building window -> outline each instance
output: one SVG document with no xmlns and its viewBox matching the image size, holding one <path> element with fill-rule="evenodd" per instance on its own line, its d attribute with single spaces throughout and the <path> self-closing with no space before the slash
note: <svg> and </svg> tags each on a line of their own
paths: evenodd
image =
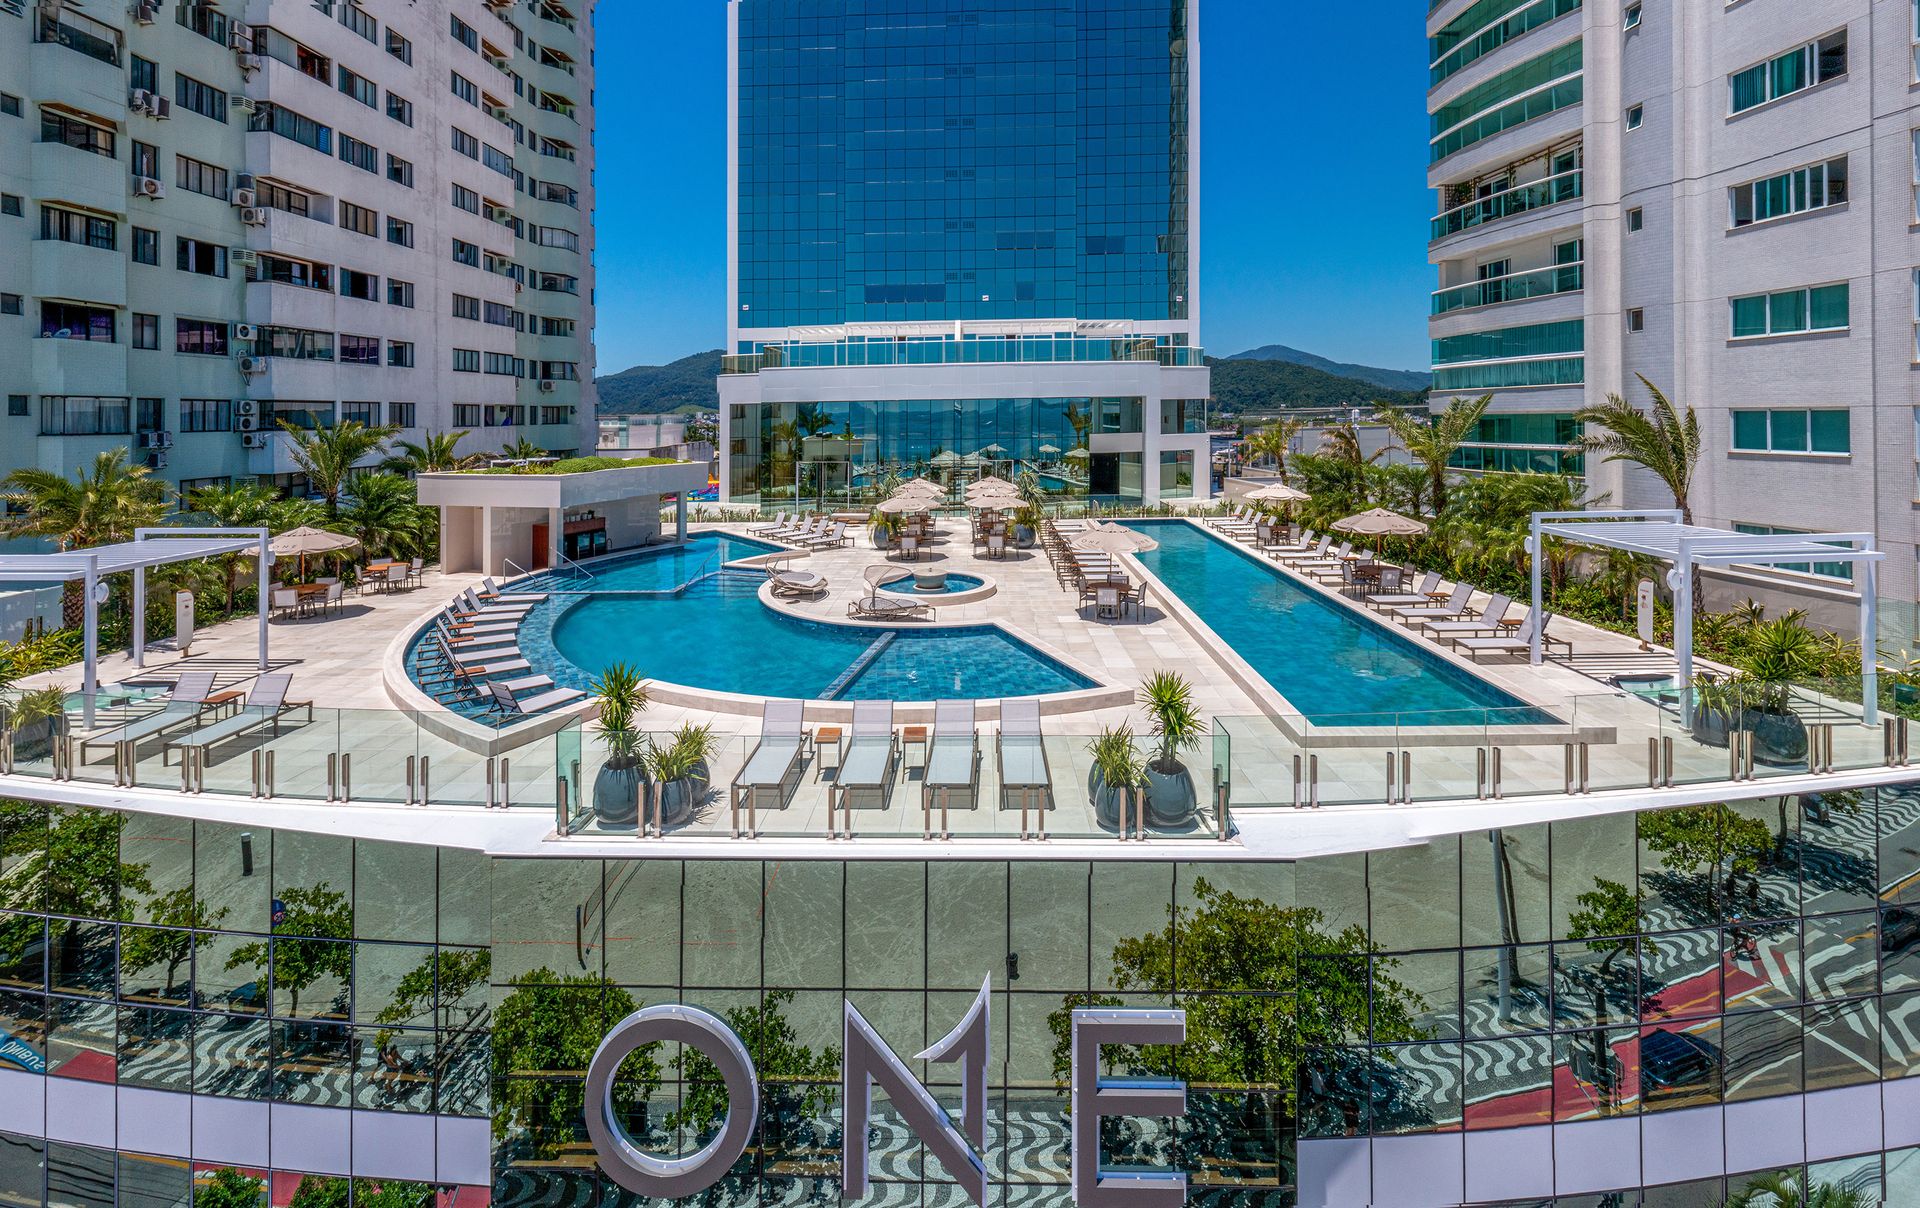
<svg viewBox="0 0 1920 1208">
<path fill-rule="evenodd" d="M 176 154 L 176 184 L 186 190 L 225 201 L 230 200 L 230 178 L 227 169 Z"/>
<path fill-rule="evenodd" d="M 311 199 L 307 194 L 267 181 L 259 181 L 256 185 L 256 198 L 259 205 L 303 217 L 311 217 Z"/>
<path fill-rule="evenodd" d="M 123 397 L 59 396 L 42 396 L 41 435 L 128 435 L 131 427 L 131 399 Z"/>
<path fill-rule="evenodd" d="M 337 68 L 339 91 L 365 106 L 377 109 L 379 105 L 379 89 L 373 82 L 342 65 Z"/>
<path fill-rule="evenodd" d="M 1791 215 L 1843 204 L 1848 200 L 1848 158 L 1841 158 L 1802 167 L 1770 177 L 1734 186 L 1730 191 L 1731 226 L 1739 228 Z"/>
<path fill-rule="evenodd" d="M 410 40 L 389 28 L 386 37 L 386 49 L 389 54 L 404 63 L 411 65 L 413 60 Z"/>
<path fill-rule="evenodd" d="M 472 267 L 478 268 L 480 264 L 479 249 L 477 245 L 456 238 L 452 238 L 452 258 L 455 262 Z"/>
<path fill-rule="evenodd" d="M 455 293 L 452 297 L 452 316 L 457 319 L 479 320 L 481 316 L 480 299 Z"/>
<path fill-rule="evenodd" d="M 367 427 L 380 427 L 381 403 L 375 402 L 345 401 L 340 405 L 340 419 L 342 423 L 355 422 Z"/>
<path fill-rule="evenodd" d="M 133 176 L 157 179 L 161 176 L 159 167 L 160 159 L 158 147 L 138 140 L 132 140 L 130 171 Z"/>
<path fill-rule="evenodd" d="M 1628 333 L 1639 333 L 1645 330 L 1645 317 L 1643 308 L 1631 308 L 1626 311 L 1626 324 Z"/>
<path fill-rule="evenodd" d="M 332 266 L 268 253 L 259 253 L 255 266 L 248 273 L 248 280 L 330 292 L 332 287 Z"/>
<path fill-rule="evenodd" d="M 343 364 L 368 365 L 379 365 L 381 340 L 375 337 L 341 334 L 338 339 L 339 361 Z"/>
<path fill-rule="evenodd" d="M 135 313 L 132 317 L 132 347 L 141 350 L 159 350 L 159 315 Z"/>
<path fill-rule="evenodd" d="M 0 93 L 0 115 L 18 118 L 23 116 L 23 103 L 21 98 L 12 94 Z"/>
<path fill-rule="evenodd" d="M 375 275 L 343 267 L 340 271 L 340 293 L 344 297 L 370 301 L 379 301 L 379 277 Z"/>
<path fill-rule="evenodd" d="M 184 399 L 180 400 L 180 431 L 188 433 L 226 432 L 232 429 L 231 400 L 219 399 Z"/>
<path fill-rule="evenodd" d="M 23 216 L 24 199 L 19 195 L 0 193 L 0 215 L 15 217 Z"/>
<path fill-rule="evenodd" d="M 131 256 L 135 262 L 146 265 L 158 266 L 158 231 L 134 226 L 131 230 Z"/>
<path fill-rule="evenodd" d="M 1639 27 L 1643 18 L 1643 5 L 1639 3 L 1634 3 L 1627 6 L 1623 15 L 1623 26 L 1624 30 L 1630 31 Z"/>
<path fill-rule="evenodd" d="M 478 37 L 475 30 L 456 15 L 450 17 L 450 31 L 453 38 L 468 49 L 477 52 L 479 48 Z"/>
<path fill-rule="evenodd" d="M 116 343 L 116 310 L 109 308 L 49 301 L 42 301 L 41 338 L 69 339 L 89 342 Z"/>
<path fill-rule="evenodd" d="M 9 394 L 8 399 L 8 417 L 19 418 L 27 417 L 30 413 L 29 396 L 22 394 Z"/>
<path fill-rule="evenodd" d="M 414 246 L 414 228 L 412 223 L 390 216 L 387 220 L 387 241 L 392 244 L 409 248 Z"/>
<path fill-rule="evenodd" d="M 451 202 L 454 207 L 478 215 L 481 209 L 481 199 L 479 193 L 456 182 L 451 182 Z"/>
<path fill-rule="evenodd" d="M 411 402 L 390 402 L 388 405 L 387 422 L 389 426 L 404 429 L 410 429 L 416 427 L 416 404 Z M 411 351 L 411 344 L 406 347 Z"/>
<path fill-rule="evenodd" d="M 372 173 L 379 173 L 379 152 L 375 147 L 343 133 L 340 137 L 338 154 L 341 161 L 360 169 Z"/>
<path fill-rule="evenodd" d="M 181 271 L 221 278 L 228 277 L 227 250 L 225 246 L 178 236 L 177 242 L 176 268 Z"/>
<path fill-rule="evenodd" d="M 1850 324 L 1850 288 L 1847 282 L 1824 286 L 1731 298 L 1732 336 L 1737 339 L 1846 330 Z"/>
<path fill-rule="evenodd" d="M 41 239 L 68 242 L 107 251 L 117 250 L 117 225 L 113 219 L 42 205 L 41 210 L 42 218 Z"/>
<path fill-rule="evenodd" d="M 339 10 L 337 16 L 338 23 L 369 42 L 378 45 L 379 40 L 377 23 L 373 17 L 354 3 L 349 2 L 333 5 Z"/>
<path fill-rule="evenodd" d="M 110 158 L 116 158 L 115 134 L 111 131 L 84 121 L 60 111 L 43 108 L 40 142 L 57 143 Z"/>
<path fill-rule="evenodd" d="M 1644 229 L 1644 213 L 1641 207 L 1632 207 L 1627 212 L 1627 229 L 1629 233 L 1637 233 Z"/>
<path fill-rule="evenodd" d="M 17 316 L 23 315 L 23 299 L 22 295 L 10 293 L 0 293 L 0 315 Z"/>
<path fill-rule="evenodd" d="M 278 105 L 270 103 L 257 104 L 248 122 L 249 131 L 270 132 L 309 147 L 323 154 L 332 154 L 332 128 Z"/>
<path fill-rule="evenodd" d="M 387 176 L 389 180 L 408 188 L 412 188 L 414 183 L 414 167 L 411 162 L 389 153 L 387 157 Z"/>
<path fill-rule="evenodd" d="M 414 307 L 415 288 L 412 282 L 389 279 L 387 290 L 387 302 L 392 305 L 410 309 Z"/>
<path fill-rule="evenodd" d="M 413 108 L 410 101 L 399 95 L 388 91 L 386 98 L 386 111 L 388 117 L 409 127 L 413 126 Z"/>
<path fill-rule="evenodd" d="M 180 354 L 218 356 L 229 356 L 228 326 L 225 322 L 210 321 L 176 317 L 176 352 Z"/>
<path fill-rule="evenodd" d="M 1843 76 L 1847 70 L 1847 32 L 1843 30 L 1806 44 L 1735 74 L 1730 77 L 1730 113 L 1737 114 Z"/>
<path fill-rule="evenodd" d="M 387 363 L 390 367 L 411 368 L 415 366 L 415 355 L 414 346 L 411 342 L 388 341 Z"/>
<path fill-rule="evenodd" d="M 452 422 L 456 427 L 475 428 L 481 426 L 481 409 L 479 405 L 454 403 L 452 407 Z"/>
<path fill-rule="evenodd" d="M 282 327 L 266 327 L 261 329 L 255 346 L 260 355 L 276 358 L 330 362 L 334 360 L 334 338 L 330 332 Z"/>
<path fill-rule="evenodd" d="M 479 140 L 474 136 L 454 126 L 451 130 L 451 145 L 453 150 L 466 157 L 477 160 L 479 156 Z M 111 154 L 110 149 L 106 154 Z"/>
<path fill-rule="evenodd" d="M 480 354 L 478 350 L 455 348 L 452 352 L 452 369 L 456 372 L 480 372 Z"/>
<path fill-rule="evenodd" d="M 365 236 L 376 237 L 379 227 L 379 217 L 376 211 L 343 200 L 340 204 L 339 227 Z"/>
<path fill-rule="evenodd" d="M 222 123 L 227 121 L 228 93 L 213 86 L 176 72 L 175 105 Z"/>
<path fill-rule="evenodd" d="M 162 431 L 166 429 L 165 414 L 165 402 L 164 398 L 148 397 L 134 399 L 134 430 L 141 433 Z"/>
<path fill-rule="evenodd" d="M 1846 454 L 1850 452 L 1850 413 L 1844 408 L 1815 409 L 1791 408 L 1763 410 L 1733 409 L 1731 449 L 1743 452 Z"/>
<path fill-rule="evenodd" d="M 1637 104 L 1628 108 L 1626 112 L 1626 127 L 1629 131 L 1636 130 L 1643 124 L 1644 116 L 1644 105 Z"/>
<path fill-rule="evenodd" d="M 479 102 L 477 86 L 470 80 L 461 75 L 457 71 L 451 73 L 451 90 L 454 96 L 478 108 Z"/>
<path fill-rule="evenodd" d="M 1784 563 L 1770 564 L 1768 569 L 1851 582 L 1853 577 L 1851 562 L 1816 562 L 1812 563 Z M 1806 535 L 1806 530 L 1802 530 L 1765 525 L 1735 522 L 1731 527 L 1733 531 L 1740 534 L 1771 536 L 1775 535 L 1794 536 Z"/>
</svg>

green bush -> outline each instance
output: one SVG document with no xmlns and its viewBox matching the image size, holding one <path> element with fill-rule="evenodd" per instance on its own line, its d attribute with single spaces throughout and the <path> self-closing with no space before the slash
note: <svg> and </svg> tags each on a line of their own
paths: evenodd
<svg viewBox="0 0 1920 1208">
<path fill-rule="evenodd" d="M 678 464 L 674 459 L 648 457 L 628 459 L 598 456 L 589 456 L 565 459 L 549 464 L 484 468 L 468 472 L 489 475 L 568 475 L 623 468 Z"/>
</svg>

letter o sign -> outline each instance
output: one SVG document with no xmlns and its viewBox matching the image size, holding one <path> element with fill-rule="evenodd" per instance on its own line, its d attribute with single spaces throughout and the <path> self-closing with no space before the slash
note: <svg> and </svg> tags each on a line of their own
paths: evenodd
<svg viewBox="0 0 1920 1208">
<path fill-rule="evenodd" d="M 585 1122 L 600 1166 L 618 1185 L 638 1195 L 669 1199 L 693 1195 L 715 1184 L 742 1155 L 757 1121 L 757 1082 L 747 1050 L 729 1027 L 709 1011 L 672 1003 L 641 1009 L 616 1025 L 603 1040 L 587 1069 L 585 1092 Z M 730 1101 L 724 1126 L 713 1140 L 693 1155 L 671 1159 L 653 1156 L 637 1148 L 615 1121 L 612 1093 L 615 1075 L 623 1061 L 638 1049 L 654 1042 L 676 1042 L 700 1051 L 720 1069 Z"/>
</svg>

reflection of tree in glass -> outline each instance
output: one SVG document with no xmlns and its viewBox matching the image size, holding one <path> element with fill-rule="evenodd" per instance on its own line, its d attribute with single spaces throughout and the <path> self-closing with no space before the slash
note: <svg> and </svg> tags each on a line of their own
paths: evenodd
<svg viewBox="0 0 1920 1208">
<path fill-rule="evenodd" d="M 230 913 L 226 908 L 213 908 L 203 899 L 196 898 L 192 886 L 183 886 L 156 897 L 148 906 L 148 915 L 154 927 L 127 927 L 121 931 L 121 961 L 123 970 L 142 970 L 164 965 L 167 970 L 162 995 L 171 998 L 176 990 L 179 972 L 192 954 L 192 929 L 217 929 Z"/>
<path fill-rule="evenodd" d="M 1578 908 L 1568 916 L 1567 939 L 1587 941 L 1586 948 L 1602 957 L 1598 964 L 1580 970 L 1591 994 L 1595 1022 L 1603 1029 L 1612 1023 L 1611 1001 L 1617 997 L 1632 1005 L 1637 994 L 1637 978 L 1633 966 L 1616 967 L 1621 958 L 1656 952 L 1658 947 L 1652 938 L 1639 935 L 1642 897 L 1618 882 L 1596 877 L 1594 889 L 1582 893 L 1575 898 Z M 1607 1104 L 1616 1104 L 1620 1089 L 1606 1031 L 1591 1032 L 1591 1081 L 1604 1092 Z M 1637 1019 L 1637 1009 L 1626 1012 L 1629 1019 Z"/>
<path fill-rule="evenodd" d="M 1195 905 L 1179 907 L 1168 928 L 1117 943 L 1113 952 L 1113 983 L 1118 990 L 1163 998 L 1186 1011 L 1186 1042 L 1180 1046 L 1117 1046 L 1106 1050 L 1107 1061 L 1128 1076 L 1178 1078 L 1226 1092 L 1242 1092 L 1241 1119 L 1229 1125 L 1239 1133 L 1264 1131 L 1261 1119 L 1276 1108 L 1292 1119 L 1298 1112 L 1298 1083 L 1306 1053 L 1364 1042 L 1369 1034 L 1369 967 L 1371 963 L 1371 1033 L 1378 1043 L 1426 1039 L 1416 1019 L 1426 1006 L 1419 995 L 1390 975 L 1397 962 L 1374 958 L 1378 950 L 1358 925 L 1331 933 L 1322 912 L 1310 907 L 1284 907 L 1218 889 L 1203 878 L 1194 882 Z M 1069 995 L 1047 1021 L 1055 1036 L 1053 1063 L 1056 1080 L 1064 1085 L 1071 1069 L 1070 1011 L 1077 1006 L 1127 1004 L 1112 995 Z M 1208 1132 L 1230 1126 L 1203 1118 L 1191 1123 Z M 1201 1135 L 1200 1144 L 1222 1143 L 1225 1137 Z"/>
<path fill-rule="evenodd" d="M 427 1184 L 393 1181 L 377 1183 L 367 1179 L 348 1179 L 306 1175 L 289 1202 L 289 1208 L 349 1208 L 350 1202 L 353 1208 L 427 1208 L 432 1199 L 432 1187 Z"/>
<path fill-rule="evenodd" d="M 597 975 L 564 976 L 540 968 L 517 976 L 506 983 L 512 988 L 493 1013 L 491 1045 L 494 1089 L 493 1134 L 496 1142 L 518 1141 L 525 1156 L 537 1161 L 552 1160 L 583 1126 L 584 1072 L 611 1022 L 631 1014 L 637 1007 L 631 995 Z M 656 1045 L 643 1046 L 623 1063 L 615 1090 L 616 1108 L 626 1115 L 658 1089 L 661 1078 Z"/>
<path fill-rule="evenodd" d="M 831 1045 L 817 1052 L 803 1043 L 783 1013 L 794 997 L 793 990 L 769 990 L 758 1005 L 738 1007 L 724 1012 L 722 1017 L 747 1050 L 759 1079 L 761 1104 L 759 1139 L 769 1164 L 798 1148 L 828 1149 L 837 1144 L 826 1115 L 836 1102 L 841 1053 Z M 686 1128 L 703 1145 L 718 1128 L 729 1106 L 719 1069 L 700 1052 L 687 1048 L 675 1062 L 683 1083 L 681 1107 L 666 1118 L 668 1130 Z M 753 1198 L 755 1181 L 750 1154 L 697 1199 L 707 1205 L 744 1203 Z M 791 1203 L 800 1194 L 808 1204 L 838 1199 L 838 1192 L 829 1179 L 819 1178 L 782 1188 L 782 1198 Z"/>
<path fill-rule="evenodd" d="M 120 814 L 88 809 L 56 810 L 50 817 L 43 806 L 10 800 L 0 804 L 0 823 L 6 835 L 7 874 L 0 888 L 0 906 L 10 909 L 40 911 L 106 921 L 128 921 L 128 897 L 152 892 L 147 865 L 123 862 L 120 857 L 120 835 L 124 820 Z"/>
<path fill-rule="evenodd" d="M 469 1004 L 463 1000 L 475 989 L 485 985 L 490 974 L 491 952 L 485 949 L 446 949 L 438 949 L 400 979 L 391 1001 L 375 1018 L 386 1029 L 379 1033 L 379 1044 L 386 1045 L 394 1034 L 393 1029 L 404 1026 L 419 1026 L 423 1022 L 447 1032 L 462 1032 L 484 1026 L 487 1010 L 485 1003 Z"/>
<path fill-rule="evenodd" d="M 249 965 L 257 968 L 271 961 L 271 979 L 274 989 L 290 994 L 290 1013 L 298 1016 L 300 995 L 314 983 L 329 978 L 345 984 L 351 979 L 351 945 L 341 942 L 352 938 L 352 910 L 348 897 L 323 882 L 314 887 L 283 889 L 278 900 L 285 913 L 274 929 L 276 937 L 271 943 L 262 940 L 235 948 L 226 961 L 227 970 Z"/>
<path fill-rule="evenodd" d="M 224 1167 L 210 1172 L 202 1172 L 196 1180 L 193 1196 L 194 1208 L 261 1208 L 265 1200 L 266 1180 L 229 1167 Z"/>
<path fill-rule="evenodd" d="M 1659 857 L 1664 871 L 1647 876 L 1659 886 L 1662 896 L 1688 908 L 1698 918 L 1713 918 L 1715 894 L 1723 890 L 1731 911 L 1743 889 L 1749 907 L 1736 913 L 1756 914 L 1760 889 L 1758 873 L 1773 860 L 1775 837 L 1767 822 L 1742 816 L 1722 802 L 1639 814 L 1637 824 L 1639 839 L 1648 851 Z M 1702 873 L 1711 874 L 1704 885 L 1696 880 Z"/>
<path fill-rule="evenodd" d="M 1866 1193 L 1835 1184 L 1820 1182 L 1808 1187 L 1801 1172 L 1776 1171 L 1749 1177 L 1744 1187 L 1732 1193 L 1727 1200 L 1727 1208 L 1867 1208 L 1880 1201 L 1866 1197 Z"/>
</svg>

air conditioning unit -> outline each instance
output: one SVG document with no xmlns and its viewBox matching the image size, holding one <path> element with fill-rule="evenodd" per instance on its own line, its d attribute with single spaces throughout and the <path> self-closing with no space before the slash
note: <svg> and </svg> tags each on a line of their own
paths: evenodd
<svg viewBox="0 0 1920 1208">
<path fill-rule="evenodd" d="M 242 356 L 239 360 L 239 367 L 242 374 L 251 376 L 263 374 L 268 370 L 267 358 L 254 356 Z"/>
<path fill-rule="evenodd" d="M 260 207 L 249 207 L 241 210 L 240 215 L 241 221 L 244 225 L 252 227 L 264 227 L 268 221 L 268 209 Z"/>
<path fill-rule="evenodd" d="M 257 194 L 253 188 L 239 187 L 232 190 L 230 194 L 230 205 L 236 208 L 249 208 L 257 205 Z"/>
<path fill-rule="evenodd" d="M 161 431 L 154 434 L 159 437 L 160 447 L 164 449 L 169 449 L 173 447 L 174 443 L 174 434 L 170 431 Z"/>
<path fill-rule="evenodd" d="M 243 94 L 229 94 L 228 103 L 229 109 L 235 112 L 251 113 L 256 111 L 258 104 L 255 99 Z"/>
<path fill-rule="evenodd" d="M 260 428 L 259 419 L 252 417 L 241 417 L 236 422 L 236 429 L 244 434 L 251 434 L 258 433 Z M 264 434 L 261 435 L 264 442 Z"/>
<path fill-rule="evenodd" d="M 158 438 L 160 434 L 156 432 L 145 432 L 140 434 L 139 447 L 143 449 L 154 449 L 159 447 Z"/>
<path fill-rule="evenodd" d="M 538 382 L 538 388 L 541 393 L 553 393 L 556 389 L 556 382 L 553 380 L 543 379 Z"/>
<path fill-rule="evenodd" d="M 243 421 L 250 419 L 257 421 L 260 413 L 259 400 L 248 399 L 236 400 L 236 413 Z"/>
<path fill-rule="evenodd" d="M 142 114 L 150 112 L 154 95 L 151 91 L 141 89 L 135 89 L 130 92 L 129 107 L 133 112 Z"/>
<path fill-rule="evenodd" d="M 148 454 L 145 464 L 152 469 L 163 469 L 168 465 L 169 457 L 165 451 L 156 451 Z"/>
<path fill-rule="evenodd" d="M 233 181 L 235 188 L 245 190 L 257 190 L 257 182 L 254 174 L 244 172 L 235 174 Z"/>
<path fill-rule="evenodd" d="M 247 51 L 240 51 L 235 54 L 239 70 L 245 73 L 252 73 L 258 71 L 263 64 L 260 55 Z"/>
<path fill-rule="evenodd" d="M 232 327 L 232 338 L 239 341 L 250 342 L 256 339 L 258 334 L 257 329 L 254 325 L 245 323 L 235 323 Z"/>
<path fill-rule="evenodd" d="M 265 449 L 269 447 L 270 439 L 270 433 L 246 430 L 243 426 L 243 446 L 249 449 Z"/>
<path fill-rule="evenodd" d="M 258 253 L 251 249 L 234 247 L 229 249 L 229 265 L 235 267 L 250 267 L 258 264 Z"/>
<path fill-rule="evenodd" d="M 243 22 L 229 22 L 229 46 L 236 51 L 252 51 L 254 44 L 253 32 L 250 26 Z"/>
<path fill-rule="evenodd" d="M 136 177 L 134 181 L 133 192 L 138 197 L 158 199 L 165 196 L 165 187 L 162 181 L 156 178 L 148 177 Z"/>
<path fill-rule="evenodd" d="M 152 103 L 152 116 L 158 120 L 170 120 L 173 101 L 168 98 L 155 94 Z"/>
<path fill-rule="evenodd" d="M 142 25 L 150 25 L 154 23 L 161 5 L 161 0 L 135 0 L 131 10 L 135 23 Z"/>
</svg>

